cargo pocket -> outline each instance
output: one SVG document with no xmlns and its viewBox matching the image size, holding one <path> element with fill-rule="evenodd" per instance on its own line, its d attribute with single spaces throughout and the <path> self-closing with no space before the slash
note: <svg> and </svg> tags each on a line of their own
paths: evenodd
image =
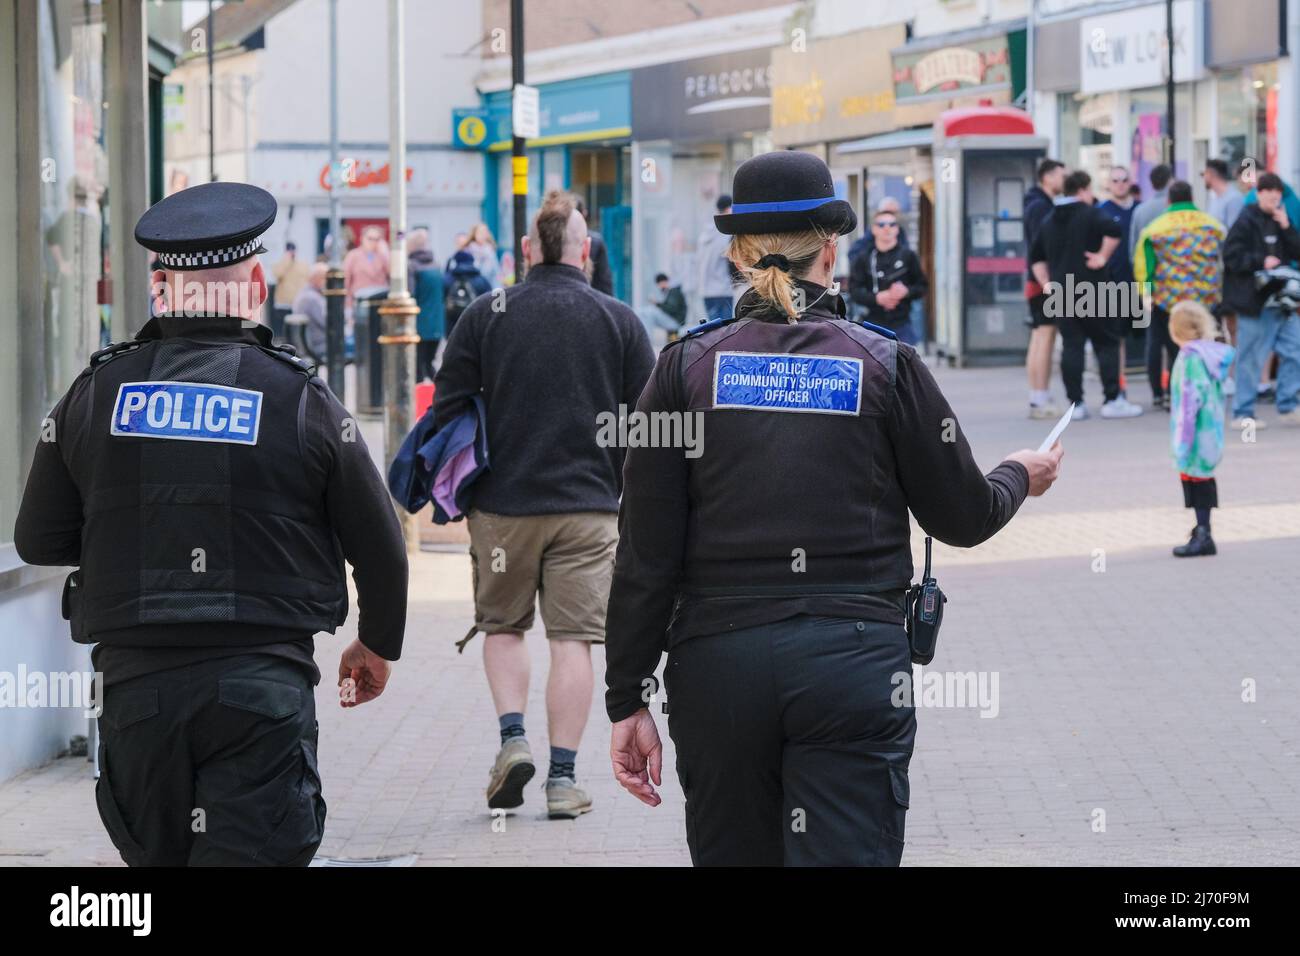
<svg viewBox="0 0 1300 956">
<path fill-rule="evenodd" d="M 106 743 L 101 738 L 99 749 L 100 776 L 95 785 L 95 796 L 97 808 L 102 822 L 111 840 L 124 862 L 129 866 L 140 866 L 145 864 L 145 851 L 130 833 L 111 789 L 111 770 Z"/>
<path fill-rule="evenodd" d="M 904 847 L 905 821 L 906 812 L 910 804 L 910 784 L 906 765 L 891 763 L 888 768 L 890 791 L 884 811 L 881 837 L 878 850 L 879 858 L 874 865 L 896 867 L 900 865 Z"/>
<path fill-rule="evenodd" d="M 300 766 L 295 785 L 290 791 L 284 811 L 270 837 L 253 859 L 257 864 L 287 867 L 306 866 L 314 856 L 323 837 L 327 808 L 323 798 L 316 751 L 317 733 L 316 725 L 309 736 L 304 736 L 299 745 Z"/>
</svg>

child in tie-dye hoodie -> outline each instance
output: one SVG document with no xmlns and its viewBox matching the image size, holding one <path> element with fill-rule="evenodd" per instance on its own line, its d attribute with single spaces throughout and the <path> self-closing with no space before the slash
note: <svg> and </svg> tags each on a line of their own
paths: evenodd
<svg viewBox="0 0 1300 956">
<path fill-rule="evenodd" d="M 1176 303 L 1170 313 L 1169 326 L 1170 338 L 1181 347 L 1170 378 L 1171 408 L 1170 426 L 1173 459 L 1180 473 L 1185 506 L 1195 510 L 1197 523 L 1187 544 L 1175 547 L 1172 553 L 1178 557 L 1215 555 L 1216 549 L 1210 530 L 1210 510 L 1219 505 L 1214 471 L 1223 453 L 1225 412 L 1224 383 L 1232 363 L 1234 348 L 1216 341 L 1217 323 L 1209 311 L 1197 302 L 1185 300 Z"/>
</svg>

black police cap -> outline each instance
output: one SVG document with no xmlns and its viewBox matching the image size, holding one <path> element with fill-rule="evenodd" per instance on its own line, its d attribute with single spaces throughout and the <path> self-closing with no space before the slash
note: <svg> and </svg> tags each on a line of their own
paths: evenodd
<svg viewBox="0 0 1300 956">
<path fill-rule="evenodd" d="M 260 240 L 276 219 L 277 202 L 269 192 L 253 185 L 231 182 L 216 182 L 198 185 L 179 191 L 155 204 L 141 217 L 135 228 L 135 241 L 156 254 L 159 267 L 172 270 L 198 270 L 225 267 L 265 251 Z"/>
<path fill-rule="evenodd" d="M 841 235 L 852 232 L 858 223 L 850 203 L 836 197 L 832 177 L 826 164 L 813 154 L 796 151 L 775 151 L 753 157 L 739 166 L 734 177 L 731 214 L 714 216 L 717 230 L 728 235 L 791 232 L 815 228 Z"/>
</svg>

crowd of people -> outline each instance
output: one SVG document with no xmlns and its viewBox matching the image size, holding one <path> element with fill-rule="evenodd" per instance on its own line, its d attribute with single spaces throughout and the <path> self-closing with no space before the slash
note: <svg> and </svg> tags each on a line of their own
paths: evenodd
<svg viewBox="0 0 1300 956">
<path fill-rule="evenodd" d="M 1146 369 L 1153 407 L 1171 412 L 1171 441 L 1187 507 L 1195 510 L 1197 523 L 1187 544 L 1173 550 L 1178 557 L 1215 554 L 1209 514 L 1219 502 L 1212 472 L 1222 453 L 1226 419 L 1234 429 L 1252 433 L 1268 424 L 1255 418 L 1256 404 L 1269 398 L 1276 402 L 1279 424 L 1300 427 L 1300 320 L 1291 304 L 1274 296 L 1287 277 L 1273 271 L 1300 263 L 1300 234 L 1294 225 L 1300 202 L 1280 177 L 1244 161 L 1236 178 L 1222 159 L 1208 160 L 1203 173 L 1208 208 L 1198 209 L 1190 183 L 1175 179 L 1169 165 L 1156 165 L 1149 174 L 1151 197 L 1137 203 L 1128 169 L 1116 165 L 1109 170 L 1107 200 L 1097 204 L 1089 174 L 1045 158 L 1023 203 L 1030 266 L 1026 289 L 1031 337 L 1027 358 L 1030 418 L 1053 418 L 1063 413 L 1051 403 L 1049 383 L 1056 331 L 1062 336 L 1061 375 L 1074 420 L 1089 418 L 1083 385 L 1086 343 L 1092 346 L 1104 395 L 1102 418 L 1132 418 L 1144 410 L 1126 397 L 1123 350 L 1130 328 L 1146 328 Z M 1276 388 L 1270 386 L 1269 367 L 1275 356 L 1278 367 Z"/>
</svg>

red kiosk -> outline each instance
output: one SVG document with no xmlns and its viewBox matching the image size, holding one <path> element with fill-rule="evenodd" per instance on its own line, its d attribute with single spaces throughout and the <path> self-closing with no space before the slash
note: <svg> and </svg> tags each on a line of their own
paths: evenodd
<svg viewBox="0 0 1300 956">
<path fill-rule="evenodd" d="M 935 343 L 938 354 L 954 365 L 1016 364 L 1022 362 L 1028 342 L 1027 305 L 1024 295 L 1028 252 L 1023 221 L 1023 198 L 1035 181 L 1036 166 L 1046 154 L 1047 140 L 1035 135 L 1032 120 L 1024 111 L 1010 107 L 982 106 L 945 111 L 934 125 L 935 239 L 935 275 L 932 279 L 935 308 Z"/>
</svg>

